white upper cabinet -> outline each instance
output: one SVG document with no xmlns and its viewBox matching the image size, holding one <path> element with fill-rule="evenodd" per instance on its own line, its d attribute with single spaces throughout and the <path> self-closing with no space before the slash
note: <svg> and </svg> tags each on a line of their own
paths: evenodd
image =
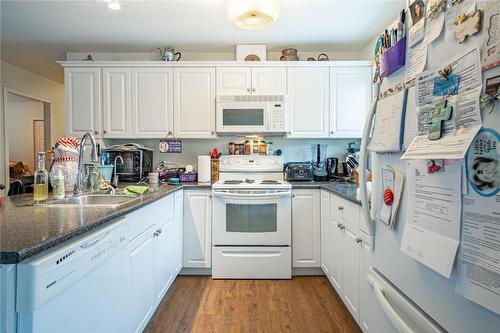
<svg viewBox="0 0 500 333">
<path fill-rule="evenodd" d="M 260 67 L 252 68 L 248 67 L 217 67 L 217 95 L 224 95 L 286 95 L 286 68 Z"/>
<path fill-rule="evenodd" d="M 251 68 L 247 67 L 218 67 L 217 70 L 217 95 L 242 95 L 251 94 Z"/>
<path fill-rule="evenodd" d="M 286 68 L 274 68 L 270 67 L 266 68 L 252 68 L 252 94 L 259 95 L 286 95 Z"/>
<path fill-rule="evenodd" d="M 103 136 L 106 138 L 127 138 L 131 137 L 131 68 L 103 68 L 102 76 L 103 78 Z"/>
<path fill-rule="evenodd" d="M 169 132 L 173 131 L 173 68 L 138 68 L 132 70 L 132 137 L 137 138 L 164 138 Z"/>
<path fill-rule="evenodd" d="M 291 191 L 293 195 L 292 202 L 292 233 L 293 237 L 292 241 L 293 251 L 293 267 L 320 267 L 320 194 L 318 190 L 304 189 Z"/>
<path fill-rule="evenodd" d="M 325 67 L 316 68 L 312 67 L 305 67 L 303 68 L 288 68 L 287 73 L 288 101 L 287 105 L 288 113 L 288 137 L 293 138 L 319 138 L 328 137 L 329 133 L 329 68 Z"/>
<path fill-rule="evenodd" d="M 215 138 L 215 68 L 174 68 L 174 133 L 176 137 L 183 138 Z"/>
<path fill-rule="evenodd" d="M 357 138 L 361 137 L 366 116 L 371 101 L 372 91 L 372 87 L 371 76 L 372 70 L 370 66 L 361 66 L 357 67 L 334 67 L 330 69 L 331 87 L 330 97 L 331 101 L 330 126 L 330 136 L 334 137 L 349 138 L 353 137 Z"/>
<path fill-rule="evenodd" d="M 71 68 L 65 68 L 65 100 L 66 130 L 67 134 L 80 137 L 87 132 L 93 133 L 96 137 L 101 137 L 101 126 L 101 68 L 83 68 L 73 67 Z"/>
</svg>

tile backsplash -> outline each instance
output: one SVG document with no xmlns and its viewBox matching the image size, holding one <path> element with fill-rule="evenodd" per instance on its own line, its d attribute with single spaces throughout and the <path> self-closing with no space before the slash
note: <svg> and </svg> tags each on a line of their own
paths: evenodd
<svg viewBox="0 0 500 333">
<path fill-rule="evenodd" d="M 190 164 L 196 167 L 198 155 L 205 155 L 215 147 L 224 154 L 228 154 L 228 142 L 234 142 L 238 143 L 244 141 L 244 138 L 227 136 L 211 140 L 203 139 L 182 139 L 182 153 L 160 153 L 158 149 L 159 139 L 142 139 L 128 140 L 108 139 L 103 141 L 104 145 L 107 145 L 136 142 L 154 150 L 153 158 L 155 167 L 161 161 L 165 161 L 182 166 Z M 334 156 L 345 158 L 349 142 L 359 142 L 359 139 L 288 139 L 280 137 L 268 137 L 265 141 L 272 141 L 275 151 L 281 148 L 285 161 L 293 161 L 297 162 L 308 161 L 312 160 L 311 149 L 311 144 L 328 144 L 327 157 Z"/>
</svg>

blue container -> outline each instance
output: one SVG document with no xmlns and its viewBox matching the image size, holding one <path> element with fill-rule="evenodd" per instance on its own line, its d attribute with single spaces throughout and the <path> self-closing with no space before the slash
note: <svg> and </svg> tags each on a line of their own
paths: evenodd
<svg viewBox="0 0 500 333">
<path fill-rule="evenodd" d="M 114 166 L 112 165 L 98 165 L 100 166 L 96 166 L 96 171 L 102 174 L 105 181 L 107 182 L 111 182 L 113 171 Z"/>
</svg>

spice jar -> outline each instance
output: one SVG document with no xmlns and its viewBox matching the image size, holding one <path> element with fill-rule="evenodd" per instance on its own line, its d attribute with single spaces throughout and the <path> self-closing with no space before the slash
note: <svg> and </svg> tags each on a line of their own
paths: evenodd
<svg viewBox="0 0 500 333">
<path fill-rule="evenodd" d="M 235 144 L 233 142 L 229 142 L 229 144 L 228 151 L 230 155 L 234 155 L 235 153 Z"/>
<path fill-rule="evenodd" d="M 260 140 L 259 149 L 259 155 L 266 155 L 267 151 L 267 146 L 265 141 L 263 139 L 261 142 Z"/>
<path fill-rule="evenodd" d="M 252 154 L 256 154 L 255 155 L 259 154 L 259 142 L 258 140 L 254 140 L 253 142 L 252 149 Z"/>
<path fill-rule="evenodd" d="M 251 144 L 249 140 L 246 140 L 244 144 L 244 155 L 251 155 L 252 151 L 252 149 Z"/>
</svg>

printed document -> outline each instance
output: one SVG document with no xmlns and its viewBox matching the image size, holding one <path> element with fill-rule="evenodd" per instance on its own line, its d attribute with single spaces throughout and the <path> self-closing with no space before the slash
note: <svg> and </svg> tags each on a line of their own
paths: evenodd
<svg viewBox="0 0 500 333">
<path fill-rule="evenodd" d="M 500 195 L 488 197 L 481 197 L 475 194 L 464 196 L 461 246 L 457 260 L 458 265 L 455 291 L 470 300 L 483 306 L 500 315 Z"/>
<path fill-rule="evenodd" d="M 458 164 L 446 164 L 443 172 L 428 174 L 426 161 L 414 160 L 406 162 L 408 183 L 408 200 L 407 221 L 403 235 L 401 251 L 449 279 L 459 243 L 460 235 L 462 166 Z"/>
<path fill-rule="evenodd" d="M 406 81 L 412 80 L 420 73 L 424 70 L 426 64 L 427 58 L 427 40 L 425 39 L 407 50 L 406 69 Z"/>
<path fill-rule="evenodd" d="M 406 149 L 417 135 L 417 114 L 415 98 L 415 87 L 410 87 L 408 90 L 406 107 L 405 120 L 404 132 L 403 141 L 403 147 Z"/>
<path fill-rule="evenodd" d="M 406 101 L 407 91 L 405 90 L 384 98 L 378 101 L 375 117 L 374 128 L 372 138 L 368 149 L 375 152 L 396 152 L 401 151 L 402 137 L 402 130 Z"/>
</svg>

